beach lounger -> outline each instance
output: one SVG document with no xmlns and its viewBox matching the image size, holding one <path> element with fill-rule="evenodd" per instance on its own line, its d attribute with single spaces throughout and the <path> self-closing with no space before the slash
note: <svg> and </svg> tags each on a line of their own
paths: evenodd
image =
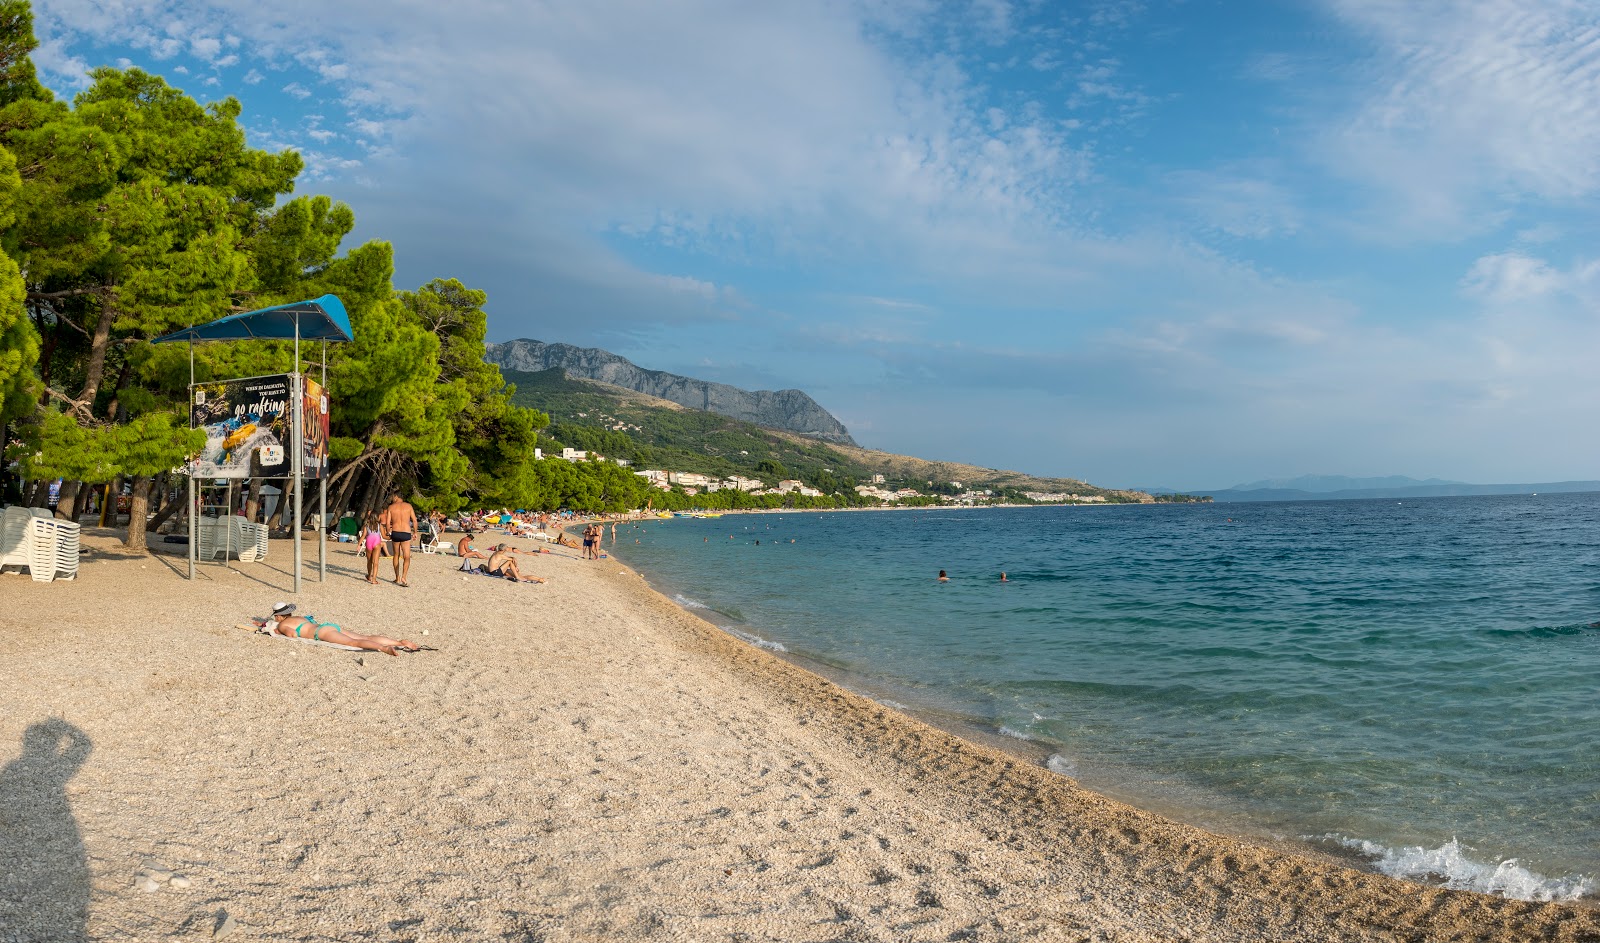
<svg viewBox="0 0 1600 943">
<path fill-rule="evenodd" d="M 29 523 L 33 518 L 28 509 L 23 507 L 11 507 L 5 509 L 0 518 L 0 572 L 9 567 L 26 568 L 29 563 Z"/>
<path fill-rule="evenodd" d="M 0 569 L 10 566 L 26 567 L 32 580 L 36 582 L 50 582 L 57 579 L 74 579 L 78 573 L 80 549 L 80 525 L 74 522 L 56 520 L 51 516 L 36 516 L 27 509 L 14 508 L 7 510 L 0 526 Z"/>
</svg>

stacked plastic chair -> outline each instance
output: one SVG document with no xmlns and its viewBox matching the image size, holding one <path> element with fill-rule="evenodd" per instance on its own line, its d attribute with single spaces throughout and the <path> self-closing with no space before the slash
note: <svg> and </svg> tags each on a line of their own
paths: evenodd
<svg viewBox="0 0 1600 943">
<path fill-rule="evenodd" d="M 29 523 L 33 518 L 28 509 L 23 507 L 11 507 L 5 509 L 0 516 L 0 572 L 7 567 L 28 567 L 30 560 L 29 550 L 30 542 Z"/>
<path fill-rule="evenodd" d="M 235 515 L 200 519 L 197 553 L 199 559 L 208 560 L 230 555 L 242 562 L 253 562 L 266 556 L 268 530 L 266 526 L 248 521 Z"/>
<path fill-rule="evenodd" d="M 79 568 L 81 526 L 75 522 L 49 519 L 35 519 L 33 523 L 35 547 L 44 545 L 53 559 L 50 564 L 51 576 L 43 580 L 36 572 L 33 578 L 37 581 L 48 581 L 52 579 L 75 579 Z M 38 555 L 37 549 L 33 552 Z"/>
</svg>

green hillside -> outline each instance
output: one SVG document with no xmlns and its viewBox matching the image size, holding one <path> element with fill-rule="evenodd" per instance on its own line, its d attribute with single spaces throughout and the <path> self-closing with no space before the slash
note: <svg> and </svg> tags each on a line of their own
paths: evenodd
<svg viewBox="0 0 1600 943">
<path fill-rule="evenodd" d="M 504 370 L 505 378 L 516 386 L 512 402 L 548 413 L 552 421 L 540 443 L 549 452 L 565 447 L 596 451 L 610 459 L 628 459 L 637 467 L 696 472 L 724 477 L 736 474 L 763 479 L 770 487 L 780 478 L 796 478 L 826 493 L 850 492 L 854 485 L 871 483 L 873 474 L 885 475 L 885 487 L 909 487 L 921 491 L 953 492 L 952 481 L 967 488 L 1000 490 L 1009 499 L 1022 501 L 1021 491 L 1050 491 L 1103 496 L 1109 501 L 1149 501 L 1142 493 L 1105 489 L 1072 479 L 1041 478 L 958 463 L 932 462 L 912 457 L 834 445 L 697 410 L 596 381 L 569 378 L 559 369 L 532 373 Z"/>
</svg>

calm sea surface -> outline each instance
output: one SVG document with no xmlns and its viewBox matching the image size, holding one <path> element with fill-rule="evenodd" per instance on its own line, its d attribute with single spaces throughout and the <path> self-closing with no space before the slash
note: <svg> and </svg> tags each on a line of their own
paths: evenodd
<svg viewBox="0 0 1600 943">
<path fill-rule="evenodd" d="M 1040 508 L 750 515 L 623 524 L 614 550 L 661 590 L 734 633 L 822 666 L 862 693 L 1033 742 L 1054 769 L 1089 785 L 1203 825 L 1289 838 L 1361 855 L 1386 872 L 1537 900 L 1594 894 L 1600 883 L 1600 696 L 1600 561 L 1600 494 L 1182 506 Z"/>
</svg>

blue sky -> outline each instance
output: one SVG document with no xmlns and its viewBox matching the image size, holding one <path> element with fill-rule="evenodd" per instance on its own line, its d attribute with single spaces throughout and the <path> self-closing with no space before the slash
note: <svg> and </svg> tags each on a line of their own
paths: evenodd
<svg viewBox="0 0 1600 943">
<path fill-rule="evenodd" d="M 246 9 L 222 0 L 36 0 L 37 63 L 51 87 L 70 96 L 93 65 L 139 65 L 204 100 L 237 96 L 253 145 L 305 154 L 301 189 L 349 201 L 360 220 L 357 236 L 395 243 L 400 288 L 448 275 L 490 292 L 490 339 L 530 338 L 607 347 L 643 365 L 754 388 L 805 388 L 870 447 L 1120 486 L 1207 488 L 1304 473 L 1437 477 L 1485 482 L 1600 478 L 1600 37 L 1600 6 L 1566 0 L 1053 3 L 1016 0 L 747 3 L 713 0 L 593 0 L 548 3 L 280 0 Z"/>
</svg>

